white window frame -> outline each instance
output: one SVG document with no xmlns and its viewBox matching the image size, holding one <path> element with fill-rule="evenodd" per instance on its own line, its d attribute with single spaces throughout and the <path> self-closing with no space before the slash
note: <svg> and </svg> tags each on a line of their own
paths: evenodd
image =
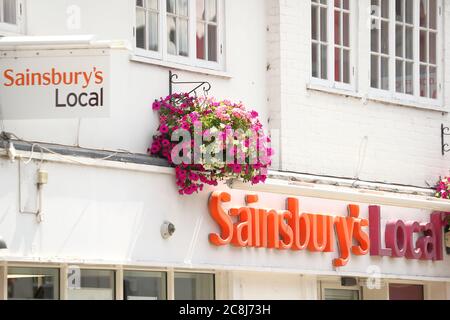
<svg viewBox="0 0 450 320">
<path fill-rule="evenodd" d="M 196 46 L 196 25 L 197 21 L 196 10 L 196 0 L 189 0 L 189 24 L 188 39 L 189 53 L 188 57 L 173 55 L 168 53 L 167 48 L 167 15 L 166 0 L 158 0 L 160 10 L 159 11 L 158 31 L 159 39 L 158 51 L 147 50 L 136 47 L 136 4 L 133 0 L 133 8 L 134 30 L 133 44 L 134 52 L 136 56 L 190 66 L 219 71 L 224 71 L 225 67 L 225 0 L 217 0 L 218 19 L 217 23 L 218 29 L 217 40 L 217 62 L 206 61 L 201 59 L 197 59 Z"/>
<path fill-rule="evenodd" d="M 11 24 L 3 22 L 3 1 L 5 0 L 0 0 L 0 35 L 8 36 L 11 35 L 17 35 L 23 33 L 24 25 L 24 16 L 25 10 L 24 1 L 22 0 L 17 0 L 16 3 L 16 24 Z"/>
<path fill-rule="evenodd" d="M 310 49 L 310 63 L 311 67 L 310 74 L 310 84 L 335 89 L 356 92 L 357 80 L 356 64 L 358 53 L 358 35 L 357 28 L 351 28 L 351 26 L 358 25 L 358 18 L 359 14 L 358 7 L 358 1 L 353 0 L 349 0 L 350 10 L 350 28 L 349 32 L 350 50 L 350 84 L 335 81 L 335 69 L 334 71 L 335 55 L 334 51 L 335 49 L 334 22 L 334 0 L 327 0 L 327 41 L 328 45 L 327 52 L 327 71 L 328 79 L 317 78 L 312 76 L 312 49 Z M 312 30 L 310 30 L 310 48 L 312 48 Z M 317 33 L 321 33 L 319 29 Z M 310 15 L 310 19 L 312 19 L 311 14 Z"/>
<path fill-rule="evenodd" d="M 369 98 L 400 102 L 415 103 L 443 108 L 443 72 L 444 68 L 443 61 L 443 13 L 444 8 L 442 0 L 436 0 L 438 8 L 437 19 L 437 46 L 436 50 L 437 76 L 437 91 L 438 89 L 437 99 L 426 98 L 420 96 L 420 34 L 420 0 L 406 0 L 413 1 L 414 9 L 414 15 L 413 20 L 414 24 L 413 35 L 413 56 L 414 62 L 413 73 L 414 81 L 413 94 L 400 93 L 396 92 L 395 82 L 396 80 L 396 52 L 395 33 L 396 23 L 395 0 L 391 0 L 389 11 L 390 15 L 389 34 L 389 90 L 384 90 L 371 87 L 370 81 L 371 77 L 371 71 L 370 60 L 371 50 L 369 44 L 369 68 L 369 78 L 368 88 Z M 370 0 L 367 0 L 369 4 L 370 6 Z M 369 12 L 369 20 L 371 17 Z"/>
</svg>

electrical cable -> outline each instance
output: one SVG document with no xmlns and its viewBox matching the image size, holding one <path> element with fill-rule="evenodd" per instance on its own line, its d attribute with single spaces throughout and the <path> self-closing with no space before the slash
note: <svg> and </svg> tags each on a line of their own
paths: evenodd
<svg viewBox="0 0 450 320">
<path fill-rule="evenodd" d="M 124 151 L 131 155 L 135 154 L 126 150 L 120 150 L 115 152 L 107 157 L 95 159 L 94 163 L 87 163 L 82 161 L 76 160 L 71 157 L 61 154 L 43 146 L 41 144 L 25 140 L 19 137 L 13 133 L 7 133 L 8 135 L 17 139 L 18 141 L 26 143 L 31 145 L 31 152 L 28 160 L 23 163 L 28 164 L 33 160 L 34 147 L 38 146 L 41 150 L 41 165 L 43 161 L 43 150 L 49 153 L 57 156 L 65 160 L 78 164 L 87 166 L 94 165 L 99 162 L 107 160 L 114 157 L 118 155 L 120 151 Z"/>
</svg>

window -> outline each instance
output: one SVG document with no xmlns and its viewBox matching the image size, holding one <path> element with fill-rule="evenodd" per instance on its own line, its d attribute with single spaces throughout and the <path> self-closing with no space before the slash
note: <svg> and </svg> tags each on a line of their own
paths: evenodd
<svg viewBox="0 0 450 320">
<path fill-rule="evenodd" d="M 420 33 L 419 39 L 420 63 L 420 96 L 433 99 L 437 99 L 437 51 L 437 0 L 420 0 L 420 23 L 419 27 Z"/>
<path fill-rule="evenodd" d="M 3 0 L 1 1 L 0 2 L 2 3 L 0 11 L 1 13 L 0 20 L 1 22 L 15 25 L 17 22 L 17 1 L 15 0 Z"/>
<path fill-rule="evenodd" d="M 200 59 L 210 61 L 217 62 L 218 50 L 217 32 L 218 30 L 217 4 L 217 0 L 197 0 L 197 14 L 196 12 L 197 19 L 196 42 L 197 58 Z"/>
<path fill-rule="evenodd" d="M 187 57 L 189 54 L 189 13 L 188 0 L 167 0 L 167 19 L 166 17 L 167 25 L 167 51 L 169 54 Z"/>
<path fill-rule="evenodd" d="M 167 300 L 166 273 L 162 272 L 154 272 L 132 271 L 124 271 L 124 300 Z"/>
<path fill-rule="evenodd" d="M 3 31 L 7 33 L 17 33 L 21 32 L 21 19 L 23 8 L 22 0 L 0 0 L 0 31 Z"/>
<path fill-rule="evenodd" d="M 110 270 L 102 270 L 80 269 L 80 288 L 69 288 L 68 292 L 68 296 L 69 300 L 115 300 L 115 295 L 114 291 L 115 289 L 115 272 Z"/>
<path fill-rule="evenodd" d="M 311 29 L 312 47 L 311 51 L 312 61 L 312 75 L 313 79 L 319 79 L 322 84 L 327 84 L 339 88 L 350 89 L 354 82 L 352 78 L 353 76 L 352 49 L 354 45 L 352 42 L 352 36 L 350 30 L 350 26 L 352 22 L 354 9 L 352 7 L 356 3 L 352 0 L 312 0 L 311 4 Z"/>
<path fill-rule="evenodd" d="M 220 70 L 223 63 L 222 52 L 223 26 L 223 0 L 136 0 L 136 20 L 135 37 L 136 55 L 196 66 Z"/>
<path fill-rule="evenodd" d="M 440 0 L 371 0 L 372 9 L 371 14 L 372 23 L 370 56 L 371 60 L 371 88 L 387 91 L 396 94 L 401 98 L 409 97 L 414 98 L 438 99 L 438 85 L 439 81 L 438 64 L 439 23 L 438 18 L 440 10 Z"/>
<path fill-rule="evenodd" d="M 136 47 L 152 51 L 159 51 L 159 0 L 136 0 Z"/>
<path fill-rule="evenodd" d="M 324 300 L 359 300 L 359 291 L 357 290 L 337 289 L 331 289 L 325 288 L 324 291 Z"/>
<path fill-rule="evenodd" d="M 8 299 L 12 300 L 15 299 L 47 299 L 51 300 L 55 299 L 59 299 L 59 269 L 39 268 L 8 267 L 8 288 L 7 286 L 8 294 Z"/>
<path fill-rule="evenodd" d="M 361 288 L 359 285 L 351 286 L 343 286 L 340 282 L 330 281 L 321 281 L 320 283 L 322 295 L 323 300 L 361 300 Z"/>
<path fill-rule="evenodd" d="M 381 0 L 379 1 L 372 1 L 372 5 L 377 6 L 373 9 L 374 14 L 372 16 L 371 45 L 371 87 L 387 90 L 389 89 L 389 63 L 390 59 L 389 54 L 389 37 L 390 21 L 389 0 Z"/>
<path fill-rule="evenodd" d="M 312 0 L 312 37 L 312 76 L 316 78 L 324 79 L 324 80 L 328 79 L 328 29 L 327 25 L 328 21 L 328 0 Z"/>
<path fill-rule="evenodd" d="M 181 273 L 177 272 L 175 274 L 175 300 L 214 300 L 215 296 L 214 291 L 214 275 L 210 274 Z"/>
</svg>

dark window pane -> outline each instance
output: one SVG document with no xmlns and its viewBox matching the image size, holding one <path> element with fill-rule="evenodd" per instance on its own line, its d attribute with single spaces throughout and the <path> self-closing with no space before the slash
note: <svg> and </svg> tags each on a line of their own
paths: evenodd
<svg viewBox="0 0 450 320">
<path fill-rule="evenodd" d="M 341 15 L 339 11 L 335 11 L 334 16 L 334 28 L 335 44 L 341 45 L 341 20 L 340 22 Z"/>
<path fill-rule="evenodd" d="M 389 58 L 383 57 L 381 57 L 381 89 L 385 90 L 389 90 Z"/>
<path fill-rule="evenodd" d="M 149 40 L 148 38 L 149 48 L 147 49 L 154 51 L 158 51 L 158 14 L 153 12 L 150 12 L 148 17 L 149 31 Z"/>
<path fill-rule="evenodd" d="M 166 274 L 162 272 L 152 272 L 130 271 L 124 271 L 124 283 L 123 287 L 124 291 L 124 300 L 167 300 L 166 287 Z"/>
<path fill-rule="evenodd" d="M 430 14 L 429 17 L 429 27 L 432 29 L 436 30 L 437 28 L 437 13 L 438 7 L 437 9 L 437 4 L 436 0 L 430 0 L 429 7 Z"/>
<path fill-rule="evenodd" d="M 17 14 L 17 9 L 16 11 L 17 4 L 16 0 L 3 0 L 3 21 L 10 24 L 16 24 Z"/>
<path fill-rule="evenodd" d="M 437 46 L 436 33 L 430 32 L 429 35 L 429 63 L 434 64 L 436 64 L 437 60 L 436 51 L 437 53 Z"/>
<path fill-rule="evenodd" d="M 403 22 L 404 20 L 404 0 L 396 0 L 396 20 L 400 22 Z M 405 0 L 408 1 L 410 0 Z"/>
<path fill-rule="evenodd" d="M 324 300 L 359 300 L 359 291 L 355 290 L 335 289 L 330 289 L 326 288 L 324 291 Z"/>
<path fill-rule="evenodd" d="M 68 296 L 69 300 L 115 300 L 115 278 L 114 280 L 115 275 L 114 271 L 104 270 L 81 269 L 81 275 L 80 288 L 69 288 L 68 292 Z"/>
<path fill-rule="evenodd" d="M 318 77 L 319 77 L 319 69 L 318 62 L 319 64 L 318 54 L 319 56 L 318 44 L 313 43 L 312 46 L 312 76 L 317 78 Z"/>
<path fill-rule="evenodd" d="M 381 24 L 381 52 L 385 54 L 389 54 L 389 22 L 385 21 L 382 21 Z"/>
<path fill-rule="evenodd" d="M 327 61 L 327 52 L 328 48 L 326 45 L 322 45 L 321 48 L 321 78 L 324 79 L 328 79 L 328 74 L 327 70 L 328 66 Z"/>
<path fill-rule="evenodd" d="M 176 23 L 176 19 L 173 17 L 167 17 L 167 34 L 168 32 L 167 39 L 167 49 L 169 54 L 177 55 L 177 43 L 176 41 L 177 37 Z"/>
<path fill-rule="evenodd" d="M 206 59 L 205 50 L 205 24 L 201 23 L 197 23 L 196 40 L 196 44 L 197 58 L 205 60 Z"/>
<path fill-rule="evenodd" d="M 145 42 L 145 11 L 137 8 L 136 13 L 136 47 L 139 48 L 146 49 Z"/>
<path fill-rule="evenodd" d="M 311 25 L 312 35 L 312 39 L 316 40 L 320 40 L 318 38 L 318 11 L 319 13 L 318 7 L 314 6 L 312 6 L 311 9 Z"/>
<path fill-rule="evenodd" d="M 371 58 L 371 87 L 374 88 L 379 88 L 379 82 L 378 84 L 379 74 L 379 57 L 375 55 L 372 55 Z"/>
<path fill-rule="evenodd" d="M 37 268 L 30 268 L 8 267 L 8 299 L 12 300 L 15 299 L 48 299 L 55 300 L 59 299 L 59 269 Z"/>
<path fill-rule="evenodd" d="M 404 65 L 403 61 L 399 60 L 397 60 L 396 63 L 396 91 L 400 93 L 404 93 L 405 92 L 404 87 Z"/>
<path fill-rule="evenodd" d="M 414 1 L 409 0 L 405 0 L 405 12 L 406 10 L 405 18 L 405 22 L 409 24 L 413 24 L 413 16 L 414 8 L 413 10 Z"/>
<path fill-rule="evenodd" d="M 350 51 L 348 50 L 343 50 L 343 82 L 349 84 L 350 82 Z"/>
<path fill-rule="evenodd" d="M 335 48 L 335 60 L 334 67 L 335 77 L 335 81 L 340 82 L 341 80 L 341 51 L 339 48 Z"/>
<path fill-rule="evenodd" d="M 371 51 L 374 52 L 379 52 L 379 29 L 377 28 L 373 28 L 371 31 Z"/>
<path fill-rule="evenodd" d="M 175 14 L 175 0 L 166 0 L 166 9 L 168 13 L 172 13 Z"/>
<path fill-rule="evenodd" d="M 427 5 L 429 1 L 425 0 L 420 0 L 420 26 L 423 27 L 427 27 L 428 9 Z"/>
<path fill-rule="evenodd" d="M 437 69 L 434 67 L 430 67 L 429 70 L 430 72 L 429 77 L 429 81 L 430 93 L 429 97 L 433 99 L 437 99 Z"/>
<path fill-rule="evenodd" d="M 349 32 L 350 27 L 350 23 L 349 14 L 347 13 L 343 13 L 343 45 L 347 47 L 351 46 L 350 45 L 350 30 Z"/>
<path fill-rule="evenodd" d="M 343 9 L 348 10 L 350 9 L 349 4 L 350 6 L 349 0 L 343 0 Z"/>
<path fill-rule="evenodd" d="M 403 31 L 404 29 L 402 25 L 397 25 L 396 28 L 396 56 L 399 57 L 403 57 L 403 50 L 404 46 L 403 41 Z"/>
<path fill-rule="evenodd" d="M 427 97 L 428 93 L 428 70 L 427 66 L 421 65 L 420 68 L 420 96 L 425 97 Z"/>
<path fill-rule="evenodd" d="M 427 32 L 425 31 L 420 31 L 420 61 L 423 62 L 427 62 L 427 47 L 428 49 Z"/>
<path fill-rule="evenodd" d="M 413 28 L 411 27 L 405 27 L 405 54 L 407 59 L 413 59 Z"/>
<path fill-rule="evenodd" d="M 217 57 L 217 45 L 218 47 L 217 38 L 217 27 L 214 25 L 208 25 L 208 60 L 216 62 L 218 60 Z"/>
<path fill-rule="evenodd" d="M 327 9 L 325 8 L 321 8 L 320 11 L 320 27 L 321 41 L 326 42 L 327 40 Z"/>
<path fill-rule="evenodd" d="M 413 67 L 413 63 L 409 62 L 406 62 L 405 71 L 406 75 L 405 76 L 405 92 L 408 94 L 413 94 L 414 90 Z"/>
<path fill-rule="evenodd" d="M 175 273 L 175 300 L 214 300 L 215 296 L 214 291 L 214 275 L 208 274 L 179 273 Z"/>
<path fill-rule="evenodd" d="M 381 16 L 384 18 L 388 19 L 389 17 L 389 4 L 390 0 L 381 0 Z"/>
</svg>

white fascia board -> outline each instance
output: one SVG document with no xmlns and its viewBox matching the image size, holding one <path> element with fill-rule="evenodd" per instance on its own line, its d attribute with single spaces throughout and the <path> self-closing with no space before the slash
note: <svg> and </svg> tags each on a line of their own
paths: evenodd
<svg viewBox="0 0 450 320">
<path fill-rule="evenodd" d="M 13 49 L 15 50 L 19 49 L 24 50 L 49 49 L 60 49 L 83 48 L 116 48 L 131 49 L 130 45 L 127 41 L 119 40 L 96 40 L 95 35 L 65 35 L 63 36 L 9 36 L 0 38 L 0 50 L 9 50 Z"/>
<path fill-rule="evenodd" d="M 423 209 L 446 212 L 450 212 L 450 201 L 436 198 L 429 196 L 407 194 L 383 191 L 365 190 L 361 189 L 338 186 L 323 185 L 311 183 L 299 183 L 274 179 L 268 179 L 265 184 L 252 185 L 236 180 L 232 180 L 228 182 L 228 186 L 232 189 L 254 192 L 260 192 L 273 193 L 294 196 L 301 196 L 326 199 L 348 201 L 378 205 L 385 205 L 409 208 Z"/>
</svg>

